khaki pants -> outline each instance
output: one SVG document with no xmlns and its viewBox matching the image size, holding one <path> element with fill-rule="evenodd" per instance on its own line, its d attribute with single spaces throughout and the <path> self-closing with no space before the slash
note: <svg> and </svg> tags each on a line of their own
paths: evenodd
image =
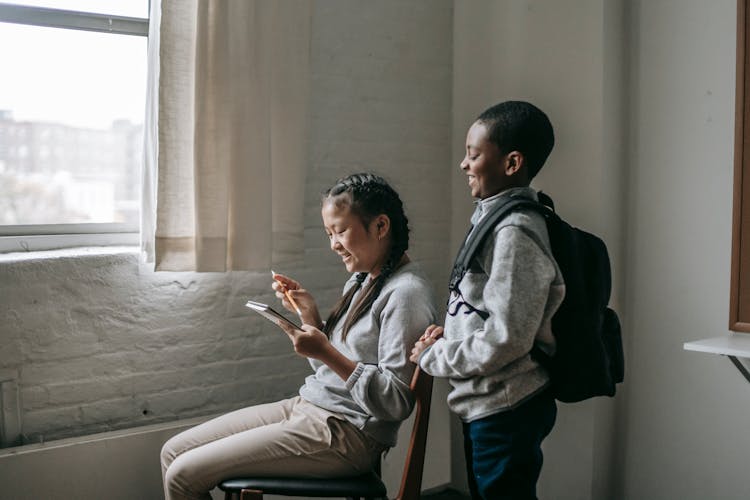
<svg viewBox="0 0 750 500">
<path fill-rule="evenodd" d="M 385 448 L 340 416 L 309 403 L 298 396 L 287 400 L 241 409 L 216 418 L 180 433 L 166 442 L 161 450 L 161 464 L 166 499 L 210 499 L 209 491 L 224 479 L 245 476 L 333 477 L 359 474 L 371 470 Z"/>
</svg>

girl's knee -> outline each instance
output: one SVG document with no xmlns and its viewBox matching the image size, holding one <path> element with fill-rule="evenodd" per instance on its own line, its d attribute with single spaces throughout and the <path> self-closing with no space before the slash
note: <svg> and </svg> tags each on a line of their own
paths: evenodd
<svg viewBox="0 0 750 500">
<path fill-rule="evenodd" d="M 176 453 L 174 445 L 174 437 L 163 444 L 160 453 L 160 461 L 163 469 L 167 468 L 173 461 L 176 457 Z"/>
<path fill-rule="evenodd" d="M 163 445 L 161 449 L 160 455 L 162 466 L 165 467 L 172 463 L 178 456 L 192 448 L 189 444 L 190 443 L 188 431 L 184 431 L 170 437 Z"/>
</svg>

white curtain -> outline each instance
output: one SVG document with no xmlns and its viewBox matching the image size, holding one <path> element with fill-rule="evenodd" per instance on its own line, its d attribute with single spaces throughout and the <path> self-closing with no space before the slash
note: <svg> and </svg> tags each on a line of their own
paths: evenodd
<svg viewBox="0 0 750 500">
<path fill-rule="evenodd" d="M 304 0 L 153 0 L 149 41 L 149 81 L 146 126 L 146 155 L 143 188 L 142 248 L 148 262 L 153 262 L 156 270 L 181 271 L 219 271 L 245 269 L 267 269 L 271 264 L 300 262 L 303 250 L 303 219 L 308 133 L 311 2 Z"/>
</svg>

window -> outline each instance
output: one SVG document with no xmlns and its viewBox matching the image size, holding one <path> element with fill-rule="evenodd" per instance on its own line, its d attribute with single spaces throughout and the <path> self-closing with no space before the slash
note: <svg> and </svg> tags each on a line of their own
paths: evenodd
<svg viewBox="0 0 750 500">
<path fill-rule="evenodd" d="M 0 80 L 0 251 L 6 251 L 92 244 L 136 242 L 140 216 L 140 177 L 142 158 L 143 120 L 145 109 L 148 20 L 149 0 L 19 0 L 0 4 L 0 62 L 3 76 Z"/>
</svg>

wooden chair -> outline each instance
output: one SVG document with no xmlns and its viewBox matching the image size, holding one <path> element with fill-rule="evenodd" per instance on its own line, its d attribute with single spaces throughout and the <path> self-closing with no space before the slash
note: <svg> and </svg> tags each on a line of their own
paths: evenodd
<svg viewBox="0 0 750 500">
<path fill-rule="evenodd" d="M 288 496 L 326 497 L 344 497 L 352 499 L 379 499 L 386 498 L 386 488 L 376 470 L 363 475 L 354 477 L 318 479 L 271 477 L 237 478 L 224 480 L 218 487 L 225 492 L 225 500 L 231 500 L 239 496 L 239 500 L 262 500 L 263 493 Z M 399 493 L 395 500 L 419 500 L 421 488 L 433 381 L 433 377 L 416 367 L 410 386 L 416 398 L 416 413 L 406 457 Z"/>
</svg>

